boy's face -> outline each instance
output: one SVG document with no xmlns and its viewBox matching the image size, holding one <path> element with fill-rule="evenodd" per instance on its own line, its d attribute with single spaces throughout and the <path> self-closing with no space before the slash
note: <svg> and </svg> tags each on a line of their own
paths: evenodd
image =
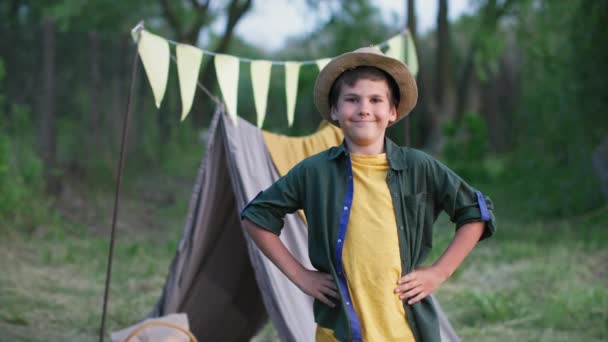
<svg viewBox="0 0 608 342">
<path fill-rule="evenodd" d="M 348 144 L 363 147 L 382 144 L 383 146 L 386 128 L 397 119 L 396 107 L 391 103 L 389 86 L 385 80 L 358 79 L 352 87 L 347 84 L 342 85 L 336 106 L 332 107 L 331 114 L 332 119 L 338 121 L 340 126 L 344 133 Z"/>
</svg>

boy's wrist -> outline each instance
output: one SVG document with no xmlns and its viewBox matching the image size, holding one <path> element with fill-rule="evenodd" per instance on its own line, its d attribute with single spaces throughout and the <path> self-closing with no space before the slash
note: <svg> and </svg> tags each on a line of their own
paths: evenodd
<svg viewBox="0 0 608 342">
<path fill-rule="evenodd" d="M 304 273 L 306 272 L 306 268 L 305 268 L 301 265 L 297 265 L 296 270 L 295 268 L 291 276 L 292 277 L 288 277 L 296 286 L 300 287 L 302 281 L 304 277 Z"/>
<path fill-rule="evenodd" d="M 454 271 L 451 272 L 442 265 L 440 264 L 433 264 L 432 266 L 442 279 L 442 281 L 446 281 L 449 278 L 453 272 Z"/>
</svg>

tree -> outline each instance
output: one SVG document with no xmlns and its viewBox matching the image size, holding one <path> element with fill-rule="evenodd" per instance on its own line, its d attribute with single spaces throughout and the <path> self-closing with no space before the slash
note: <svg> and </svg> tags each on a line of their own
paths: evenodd
<svg viewBox="0 0 608 342">
<path fill-rule="evenodd" d="M 416 44 L 418 40 L 417 31 L 416 15 L 415 4 L 415 0 L 406 0 L 407 16 L 407 28 L 412 39 Z M 403 119 L 404 137 L 404 143 L 407 147 L 411 145 L 411 120 L 410 115 Z"/>
<path fill-rule="evenodd" d="M 431 103 L 426 107 L 430 109 L 429 118 L 429 126 L 423 147 L 432 153 L 437 153 L 441 150 L 443 143 L 443 135 L 441 130 L 443 123 L 451 119 L 452 115 L 449 102 L 451 90 L 451 51 L 450 28 L 447 16 L 448 12 L 448 4 L 447 0 L 439 0 L 439 5 L 437 17 L 436 46 L 435 79 L 433 91 L 433 96 L 427 95 L 427 100 Z M 425 90 L 430 90 L 427 84 Z"/>
<path fill-rule="evenodd" d="M 211 4 L 211 0 L 200 1 L 192 0 L 185 2 L 181 1 L 177 2 L 170 2 L 167 0 L 159 0 L 162 9 L 162 13 L 174 36 L 178 41 L 195 45 L 202 30 L 206 29 L 209 30 L 211 24 L 223 13 L 226 17 L 226 23 L 223 31 L 214 47 L 209 49 L 217 53 L 225 53 L 228 49 L 238 23 L 243 17 L 252 7 L 253 0 L 231 0 L 225 8 L 221 11 L 213 11 Z M 211 111 L 205 104 L 209 102 L 202 96 L 196 96 L 192 112 L 196 126 L 200 126 L 205 122 L 204 114 Z M 215 70 L 212 63 L 206 63 L 203 67 L 200 76 L 201 83 L 208 89 L 213 89 L 217 83 L 215 76 Z"/>
<path fill-rule="evenodd" d="M 43 23 L 42 58 L 42 80 L 43 90 L 40 99 L 41 118 L 40 123 L 40 131 L 41 147 L 44 165 L 46 180 L 46 188 L 48 192 L 55 195 L 59 193 L 60 189 L 60 182 L 57 173 L 57 144 L 56 133 L 55 78 L 55 24 L 53 20 L 49 18 L 45 18 Z"/>
<path fill-rule="evenodd" d="M 458 124 L 461 121 L 465 112 L 472 79 L 476 68 L 476 63 L 479 59 L 479 55 L 485 52 L 490 53 L 490 51 L 496 47 L 487 45 L 497 33 L 498 25 L 501 18 L 507 14 L 514 4 L 514 0 L 506 0 L 500 2 L 496 0 L 483 0 L 480 5 L 478 26 L 472 34 L 473 38 L 471 40 L 467 55 L 458 82 L 457 100 L 456 104 L 455 119 Z"/>
</svg>

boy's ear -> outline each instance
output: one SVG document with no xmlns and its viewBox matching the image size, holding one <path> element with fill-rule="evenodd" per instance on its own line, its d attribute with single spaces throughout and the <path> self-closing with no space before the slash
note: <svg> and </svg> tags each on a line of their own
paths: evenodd
<svg viewBox="0 0 608 342">
<path fill-rule="evenodd" d="M 390 113 L 389 118 L 389 123 L 392 123 L 396 121 L 397 119 L 397 110 L 395 105 L 391 105 Z"/>
<path fill-rule="evenodd" d="M 335 107 L 336 106 L 331 106 L 330 112 L 330 116 L 332 120 L 337 121 L 338 121 L 337 111 Z"/>
</svg>

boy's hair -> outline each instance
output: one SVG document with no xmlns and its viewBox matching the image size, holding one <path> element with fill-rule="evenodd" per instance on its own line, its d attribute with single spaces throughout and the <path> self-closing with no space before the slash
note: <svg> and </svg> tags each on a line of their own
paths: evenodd
<svg viewBox="0 0 608 342">
<path fill-rule="evenodd" d="M 352 69 L 344 71 L 336 80 L 332 85 L 329 95 L 329 99 L 330 107 L 335 108 L 337 105 L 338 99 L 343 85 L 354 86 L 358 80 L 362 79 L 373 80 L 373 81 L 384 80 L 388 87 L 390 92 L 389 97 L 390 104 L 398 107 L 400 99 L 400 95 L 399 88 L 393 77 L 383 70 L 372 66 L 360 66 Z"/>
</svg>

